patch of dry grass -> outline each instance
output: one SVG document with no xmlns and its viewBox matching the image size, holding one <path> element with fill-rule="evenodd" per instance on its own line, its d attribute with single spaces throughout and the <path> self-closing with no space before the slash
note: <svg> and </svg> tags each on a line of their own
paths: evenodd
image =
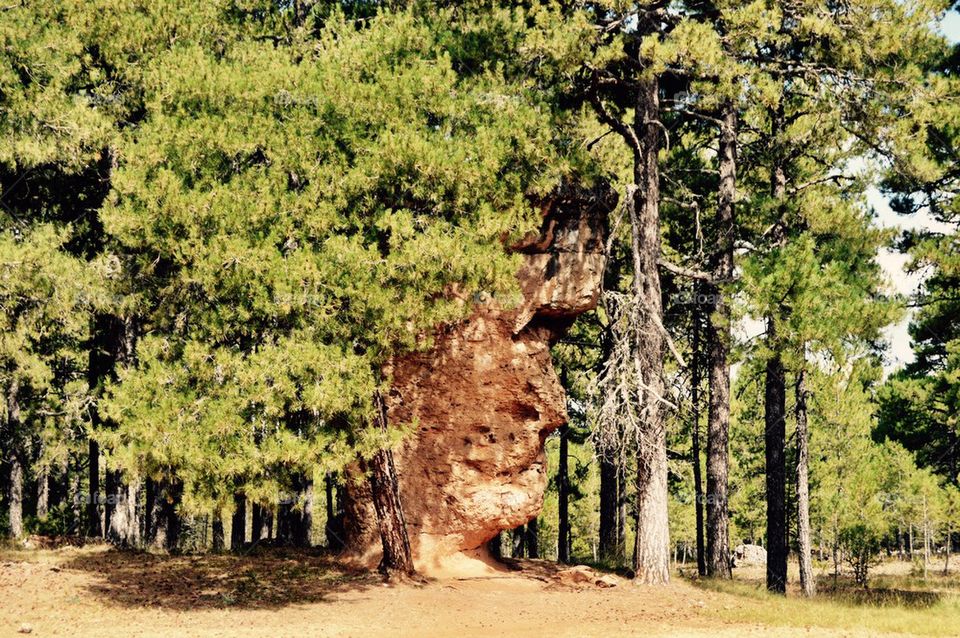
<svg viewBox="0 0 960 638">
<path fill-rule="evenodd" d="M 818 580 L 818 595 L 812 599 L 805 599 L 792 587 L 786 597 L 769 593 L 754 574 L 731 581 L 693 580 L 693 584 L 702 589 L 732 596 L 737 604 L 721 606 L 716 612 L 723 620 L 740 623 L 756 623 L 773 626 L 851 630 L 864 630 L 874 633 L 899 633 L 925 636 L 960 637 L 960 578 L 955 574 L 944 576 L 930 572 L 927 579 L 908 574 L 882 573 L 871 579 L 870 589 L 857 588 L 849 579 L 841 577 L 835 583 L 832 576 L 821 576 Z"/>
</svg>

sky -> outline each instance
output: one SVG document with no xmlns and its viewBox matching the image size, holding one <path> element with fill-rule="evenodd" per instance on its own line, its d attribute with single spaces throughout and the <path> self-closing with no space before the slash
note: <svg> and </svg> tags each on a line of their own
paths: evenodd
<svg viewBox="0 0 960 638">
<path fill-rule="evenodd" d="M 888 228 L 909 229 L 924 229 L 947 230 L 938 226 L 937 222 L 923 213 L 907 216 L 900 216 L 893 212 L 884 196 L 873 188 L 868 194 L 869 203 L 876 210 L 878 223 Z M 886 336 L 890 344 L 885 363 L 885 370 L 890 373 L 913 360 L 908 329 L 910 317 L 909 313 L 900 323 L 887 329 Z M 922 281 L 922 274 L 909 275 L 903 270 L 907 260 L 906 256 L 893 251 L 882 251 L 877 260 L 886 272 L 897 292 L 909 296 Z M 949 12 L 940 25 L 940 30 L 953 43 L 960 42 L 960 12 Z"/>
</svg>

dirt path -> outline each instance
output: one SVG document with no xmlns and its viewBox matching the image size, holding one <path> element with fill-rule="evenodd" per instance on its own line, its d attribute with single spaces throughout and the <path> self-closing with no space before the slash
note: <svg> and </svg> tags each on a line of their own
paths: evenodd
<svg viewBox="0 0 960 638">
<path fill-rule="evenodd" d="M 736 624 L 724 620 L 720 612 L 745 603 L 733 596 L 699 589 L 683 582 L 657 589 L 638 587 L 624 580 L 612 587 L 599 587 L 591 583 L 574 583 L 550 564 L 527 564 L 524 570 L 493 578 L 435 581 L 422 585 L 386 586 L 368 575 L 346 571 L 321 556 L 212 557 L 163 559 L 144 555 L 120 554 L 98 547 L 26 552 L 7 552 L 0 555 L 0 636 L 14 636 L 26 624 L 35 636 L 165 636 L 237 637 L 372 636 L 449 637 L 492 636 L 545 637 L 586 636 L 708 636 L 714 638 L 742 636 L 868 636 L 876 633 Z"/>
</svg>

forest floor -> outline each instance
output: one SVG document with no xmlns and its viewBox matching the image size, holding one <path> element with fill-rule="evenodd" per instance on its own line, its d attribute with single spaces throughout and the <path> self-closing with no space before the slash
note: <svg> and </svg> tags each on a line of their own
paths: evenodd
<svg viewBox="0 0 960 638">
<path fill-rule="evenodd" d="M 126 636 L 171 636 L 279 638 L 289 636 L 551 636 L 699 636 L 717 638 L 740 636 L 960 636 L 960 574 L 930 574 L 927 580 L 909 575 L 909 565 L 897 564 L 880 568 L 869 593 L 857 592 L 842 582 L 833 590 L 829 576 L 821 580 L 823 595 L 814 601 L 769 596 L 761 587 L 762 570 L 738 570 L 736 582 L 719 585 L 698 583 L 681 574 L 666 588 L 643 587 L 608 576 L 597 585 L 598 574 L 582 568 L 571 572 L 546 561 L 522 561 L 499 577 L 435 580 L 419 584 L 384 585 L 375 575 L 348 570 L 322 554 L 268 550 L 249 555 L 163 557 L 113 551 L 102 545 L 38 550 L 0 550 L 0 636 Z"/>
</svg>

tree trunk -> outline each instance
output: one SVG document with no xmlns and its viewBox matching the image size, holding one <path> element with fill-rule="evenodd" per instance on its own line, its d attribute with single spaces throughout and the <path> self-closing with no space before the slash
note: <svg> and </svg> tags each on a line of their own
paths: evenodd
<svg viewBox="0 0 960 638">
<path fill-rule="evenodd" d="M 251 542 L 255 544 L 262 540 L 266 540 L 269 534 L 265 520 L 265 512 L 263 507 L 257 503 L 252 503 L 252 509 Z"/>
<path fill-rule="evenodd" d="M 327 473 L 325 477 L 326 512 L 325 536 L 326 540 L 326 547 L 331 551 L 339 551 L 344 547 L 343 535 L 343 520 L 342 520 L 339 494 L 339 490 L 336 489 L 334 477 L 332 473 Z"/>
<path fill-rule="evenodd" d="M 177 482 L 166 479 L 154 483 L 152 507 L 148 514 L 150 520 L 149 527 L 152 535 L 147 544 L 152 551 L 170 553 L 176 552 L 179 547 L 179 541 L 181 529 L 181 521 L 177 510 L 182 494 L 182 486 Z"/>
<path fill-rule="evenodd" d="M 617 520 L 617 555 L 618 565 L 622 565 L 625 561 L 626 555 L 627 539 L 627 506 L 628 502 L 627 493 L 627 475 L 626 460 L 618 464 L 617 471 L 617 491 L 618 497 Z"/>
<path fill-rule="evenodd" d="M 618 472 L 617 464 L 604 455 L 600 455 L 599 462 L 600 488 L 599 499 L 599 544 L 598 551 L 600 561 L 610 565 L 617 563 L 617 532 L 618 486 L 617 482 Z"/>
<path fill-rule="evenodd" d="M 246 499 L 244 494 L 238 492 L 234 494 L 234 511 L 232 517 L 231 539 L 230 544 L 231 550 L 236 552 L 242 549 L 244 545 L 246 536 Z"/>
<path fill-rule="evenodd" d="M 10 445 L 8 455 L 9 468 L 8 489 L 8 522 L 12 538 L 19 539 L 24 535 L 23 522 L 23 493 L 24 471 L 24 456 L 22 447 L 19 443 L 20 437 L 20 420 L 21 416 L 18 396 L 19 390 L 19 382 L 15 377 L 10 385 L 6 399 L 7 423 L 7 434 Z"/>
<path fill-rule="evenodd" d="M 10 466 L 9 475 L 8 511 L 10 532 L 12 538 L 19 539 L 24 536 L 23 519 L 23 493 L 24 471 L 21 450 L 13 449 L 10 454 L 9 461 Z"/>
<path fill-rule="evenodd" d="M 637 344 L 636 357 L 642 385 L 644 419 L 642 425 L 641 444 L 637 454 L 637 525 L 635 550 L 635 574 L 638 581 L 647 584 L 664 584 L 669 582 L 670 550 L 668 510 L 666 431 L 662 405 L 663 389 L 662 375 L 664 346 L 662 302 L 659 274 L 660 238 L 658 151 L 660 147 L 659 81 L 655 78 L 641 80 L 638 94 L 634 128 L 638 135 L 640 148 L 635 161 L 634 176 L 637 187 L 630 207 L 634 272 L 633 285 L 637 303 L 644 304 L 639 334 L 642 342 Z"/>
<path fill-rule="evenodd" d="M 559 434 L 560 438 L 559 447 L 559 458 L 557 474 L 558 498 L 558 562 L 565 563 L 570 563 L 570 551 L 569 498 L 568 451 L 569 425 L 565 423 L 560 427 Z"/>
<path fill-rule="evenodd" d="M 923 578 L 926 579 L 928 575 L 928 568 L 930 549 L 929 526 L 926 494 L 923 497 Z"/>
<path fill-rule="evenodd" d="M 82 522 L 84 508 L 82 506 L 83 496 L 81 492 L 81 477 L 80 464 L 75 455 L 71 453 L 68 458 L 66 470 L 64 477 L 64 488 L 70 502 L 70 511 L 71 515 L 70 530 L 70 534 L 82 535 L 84 529 Z"/>
<path fill-rule="evenodd" d="M 709 402 L 707 456 L 707 574 L 714 577 L 732 578 L 729 548 L 728 473 L 730 407 L 730 381 L 729 356 L 731 341 L 731 325 L 730 308 L 725 298 L 723 288 L 712 282 L 708 287 L 713 309 L 708 324 L 709 358 Z M 718 252 L 713 276 L 719 280 L 729 280 L 733 277 L 735 226 L 734 205 L 736 189 L 737 117 L 733 104 L 727 104 L 723 113 L 719 141 L 718 235 Z"/>
<path fill-rule="evenodd" d="M 525 555 L 525 535 L 526 533 L 524 525 L 520 525 L 512 530 L 511 537 L 511 558 L 523 558 Z"/>
<path fill-rule="evenodd" d="M 36 517 L 40 520 L 44 520 L 48 517 L 50 504 L 50 477 L 48 468 L 44 468 L 38 471 L 36 482 Z"/>
<path fill-rule="evenodd" d="M 947 576 L 949 572 L 949 562 L 952 549 L 952 533 L 953 535 L 952 527 L 948 527 L 946 536 L 945 551 L 945 559 L 943 571 L 943 575 Z"/>
<path fill-rule="evenodd" d="M 276 540 L 280 543 L 286 545 L 292 544 L 292 528 L 293 504 L 289 502 L 282 502 L 278 505 L 276 517 Z"/>
<path fill-rule="evenodd" d="M 212 530 L 212 551 L 218 553 L 224 551 L 225 541 L 223 517 L 221 510 L 217 510 L 213 515 Z"/>
<path fill-rule="evenodd" d="M 415 571 L 399 491 L 398 480 L 391 448 L 384 448 L 377 451 L 369 462 L 371 492 L 383 549 L 383 556 L 379 568 L 384 575 L 388 576 L 395 572 L 411 576 Z M 387 409 L 381 393 L 377 391 L 374 395 L 373 405 L 378 428 L 384 433 L 387 428 Z"/>
<path fill-rule="evenodd" d="M 700 397 L 701 371 L 700 342 L 700 314 L 699 302 L 695 300 L 692 322 L 691 371 L 691 417 L 692 421 L 691 434 L 692 443 L 691 456 L 691 462 L 693 470 L 695 497 L 694 501 L 695 513 L 695 524 L 696 554 L 698 575 L 702 577 L 707 574 L 704 540 L 704 497 L 701 466 L 700 429 Z M 694 290 L 697 291 L 699 287 L 695 285 Z"/>
<path fill-rule="evenodd" d="M 768 558 L 766 573 L 767 590 L 785 594 L 787 579 L 787 529 L 786 524 L 785 409 L 786 383 L 776 316 L 771 315 L 766 318 L 766 341 L 771 353 L 766 363 L 765 382 L 765 457 L 767 518 L 766 522 Z M 771 165 L 771 194 L 778 207 L 782 207 L 786 194 L 786 173 L 783 166 L 783 159 L 776 152 Z M 775 139 L 783 127 L 783 106 L 779 105 L 771 114 L 771 138 Z M 782 218 L 775 223 L 772 244 L 777 247 L 785 241 L 785 231 L 782 226 Z"/>
<path fill-rule="evenodd" d="M 100 454 L 99 445 L 92 437 L 88 442 L 88 491 L 86 503 L 87 535 L 91 537 L 102 537 L 102 513 L 100 507 L 101 498 L 100 491 L 100 471 L 99 458 Z"/>
<path fill-rule="evenodd" d="M 87 379 L 94 396 L 98 398 L 102 392 L 104 382 L 115 377 L 117 364 L 133 362 L 135 343 L 135 328 L 133 318 L 98 313 L 93 320 L 91 345 L 89 349 Z M 109 536 L 114 507 L 123 495 L 123 481 L 118 471 L 107 471 L 105 477 L 106 498 L 100 494 L 100 451 L 98 442 L 93 437 L 89 441 L 89 497 L 87 501 L 87 535 L 95 537 Z M 95 430 L 104 426 L 96 404 L 91 411 L 91 426 Z M 107 157 L 115 157 L 112 150 Z"/>
<path fill-rule="evenodd" d="M 815 578 L 813 573 L 809 507 L 808 464 L 809 466 L 807 407 L 807 394 L 804 370 L 799 370 L 795 389 L 796 397 L 796 424 L 797 468 L 796 485 L 800 583 L 804 595 L 811 597 L 815 595 Z"/>
<path fill-rule="evenodd" d="M 105 538 L 115 545 L 118 541 L 111 524 L 117 504 L 122 499 L 122 495 L 119 493 L 121 485 L 119 472 L 105 467 L 104 472 L 104 492 L 105 496 L 103 502 L 104 526 Z"/>
<path fill-rule="evenodd" d="M 108 495 L 109 513 L 107 535 L 110 541 L 117 546 L 127 548 L 140 546 L 140 539 L 139 535 L 140 523 L 137 508 L 137 503 L 139 492 L 139 482 L 124 484 L 122 480 L 122 474 L 118 471 L 108 472 L 108 477 L 113 476 L 107 487 Z M 115 480 L 115 485 L 110 484 Z"/>
<path fill-rule="evenodd" d="M 526 534 L 525 543 L 528 558 L 535 559 L 539 558 L 538 518 L 533 518 L 526 524 Z"/>
<path fill-rule="evenodd" d="M 767 551 L 766 577 L 768 590 L 785 594 L 787 578 L 787 541 L 785 495 L 785 374 L 781 356 L 776 352 L 767 360 L 765 382 L 765 458 L 767 519 L 766 523 Z M 775 338 L 776 326 L 772 318 L 767 319 L 768 338 Z"/>
<path fill-rule="evenodd" d="M 294 546 L 302 548 L 311 547 L 311 535 L 313 524 L 313 481 L 303 476 L 298 476 L 296 483 L 298 491 L 298 505 L 294 512 L 292 541 Z"/>
</svg>

